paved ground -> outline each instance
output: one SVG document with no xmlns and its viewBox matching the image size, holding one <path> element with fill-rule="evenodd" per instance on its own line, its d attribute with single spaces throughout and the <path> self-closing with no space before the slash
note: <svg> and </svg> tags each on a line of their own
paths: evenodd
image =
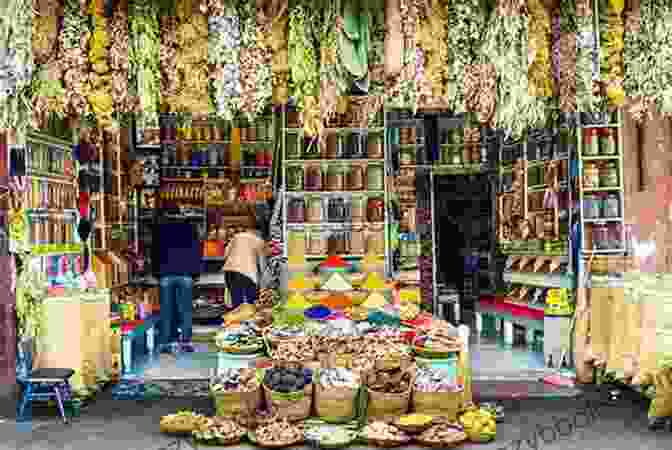
<svg viewBox="0 0 672 450">
<path fill-rule="evenodd" d="M 672 432 L 652 432 L 647 429 L 646 413 L 647 405 L 637 394 L 626 392 L 615 405 L 604 402 L 605 396 L 597 392 L 587 392 L 582 397 L 571 399 L 546 399 L 505 401 L 506 414 L 505 423 L 498 425 L 498 437 L 495 443 L 462 447 L 486 450 L 574 450 L 610 450 L 623 449 L 660 450 L 672 448 Z M 53 411 L 35 411 L 35 420 L 25 429 L 19 428 L 14 420 L 7 416 L 0 424 L 0 449 L 35 450 L 89 450 L 107 448 L 138 450 L 158 450 L 170 448 L 171 440 L 158 432 L 159 417 L 182 408 L 190 408 L 210 415 L 212 411 L 208 400 L 168 399 L 153 402 L 117 401 L 111 399 L 109 393 L 103 393 L 95 402 L 82 411 L 82 416 L 67 426 L 58 421 Z M 584 406 L 589 401 L 594 402 L 597 418 L 586 417 Z M 540 436 L 536 426 L 552 426 L 557 423 L 557 432 L 547 428 Z M 185 444 L 181 448 L 191 448 Z"/>
</svg>

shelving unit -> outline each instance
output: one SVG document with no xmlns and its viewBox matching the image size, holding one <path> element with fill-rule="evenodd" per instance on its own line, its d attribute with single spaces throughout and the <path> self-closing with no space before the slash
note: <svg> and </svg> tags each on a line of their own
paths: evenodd
<svg viewBox="0 0 672 450">
<path fill-rule="evenodd" d="M 582 235 L 584 239 L 582 250 L 583 255 L 622 255 L 626 254 L 623 208 L 624 197 L 623 190 L 623 138 L 621 130 L 622 113 L 620 110 L 611 116 L 608 124 L 581 123 L 587 119 L 586 115 L 580 118 L 579 126 L 580 134 L 577 140 L 580 180 L 578 184 L 578 191 L 580 207 L 579 213 Z M 594 239 L 595 231 L 599 226 L 607 234 L 606 239 L 601 242 Z M 594 194 L 606 194 L 607 199 L 598 200 Z M 608 133 L 612 136 L 596 136 L 595 131 L 604 134 Z M 605 169 L 605 163 L 612 166 L 608 173 Z M 606 202 L 612 202 L 615 206 L 606 206 Z M 612 228 L 617 228 L 616 234 Z M 617 239 L 612 239 L 615 234 Z M 603 154 L 608 152 L 613 154 Z"/>
<path fill-rule="evenodd" d="M 369 237 L 374 233 L 384 233 L 384 251 L 376 255 L 385 258 L 386 264 L 389 259 L 388 211 L 389 195 L 385 178 L 389 171 L 385 139 L 384 127 L 359 128 L 353 127 L 327 128 L 328 149 L 323 153 L 316 141 L 304 140 L 303 128 L 291 127 L 287 111 L 278 112 L 280 127 L 280 152 L 282 164 L 281 181 L 279 192 L 282 203 L 282 238 L 284 242 L 283 257 L 289 258 L 290 233 L 303 232 L 303 241 L 308 244 L 311 233 L 318 233 L 322 243 L 333 239 L 349 251 L 339 252 L 343 258 L 359 260 L 365 257 L 368 252 Z M 306 244 L 305 257 L 316 262 L 328 256 L 328 245 L 317 254 Z M 375 200 L 380 200 L 379 209 L 380 220 L 370 220 L 367 210 Z M 363 247 L 351 248 L 352 244 L 350 237 L 354 229 L 361 233 Z M 361 201 L 364 207 L 358 209 L 364 213 L 362 217 L 352 217 L 352 201 Z M 375 139 L 380 149 L 380 158 L 370 157 L 369 144 Z M 349 175 L 353 170 L 357 170 L 359 183 L 349 190 Z M 379 189 L 369 189 L 373 175 L 378 181 Z M 330 182 L 337 178 L 342 179 L 342 187 Z M 308 182 L 319 177 L 319 183 L 314 186 Z M 372 168 L 379 169 L 379 174 L 375 173 Z M 299 217 L 293 216 L 300 211 Z"/>
<path fill-rule="evenodd" d="M 77 168 L 72 156 L 72 143 L 59 138 L 55 138 L 36 131 L 30 131 L 26 137 L 26 179 L 27 189 L 24 195 L 25 211 L 29 228 L 27 234 L 28 244 L 32 254 L 39 259 L 39 264 L 46 273 L 50 274 L 50 278 L 54 281 L 53 262 L 47 257 L 67 257 L 67 262 L 59 262 L 58 272 L 62 275 L 73 274 L 76 267 L 75 258 L 83 251 L 77 232 L 78 212 L 77 208 L 78 192 L 76 177 Z M 61 272 L 67 268 L 66 273 Z"/>
</svg>

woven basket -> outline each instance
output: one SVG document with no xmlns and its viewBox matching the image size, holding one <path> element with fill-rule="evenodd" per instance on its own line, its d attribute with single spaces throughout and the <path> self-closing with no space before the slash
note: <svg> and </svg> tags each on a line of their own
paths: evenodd
<svg viewBox="0 0 672 450">
<path fill-rule="evenodd" d="M 369 419 L 395 419 L 400 416 L 406 414 L 409 410 L 411 394 L 411 386 L 406 393 L 383 393 L 374 391 L 367 387 L 368 399 L 369 399 L 367 413 Z"/>
<path fill-rule="evenodd" d="M 430 415 L 431 416 L 446 418 L 451 421 L 455 421 L 462 407 L 464 396 L 463 390 L 461 389 L 454 392 L 425 392 L 413 391 L 411 398 L 411 409 L 414 413 Z"/>
<path fill-rule="evenodd" d="M 443 442 L 427 441 L 417 438 L 416 441 L 419 444 L 424 447 L 435 448 L 453 448 L 461 446 L 467 439 L 450 442 Z"/>
<path fill-rule="evenodd" d="M 265 385 L 263 386 L 264 394 L 264 398 L 270 410 L 278 415 L 291 421 L 300 421 L 308 418 L 311 414 L 313 398 L 313 384 L 306 386 L 294 399 L 291 395 L 275 392 Z"/>
<path fill-rule="evenodd" d="M 392 424 L 397 428 L 409 434 L 417 434 L 421 433 L 425 431 L 434 425 L 434 421 L 431 420 L 425 424 L 417 425 L 409 425 L 401 424 L 398 419 Z"/>
<path fill-rule="evenodd" d="M 257 440 L 255 432 L 250 431 L 248 434 L 248 438 L 251 442 L 257 446 L 264 448 L 286 448 L 295 446 L 304 443 L 304 438 L 298 440 L 285 443 L 266 443 L 262 441 Z"/>
<path fill-rule="evenodd" d="M 219 393 L 210 392 L 215 404 L 216 415 L 220 417 L 236 417 L 247 412 L 248 404 L 251 409 L 253 404 L 255 409 L 263 402 L 263 392 L 260 385 L 256 390 L 248 392 L 225 392 Z"/>
<path fill-rule="evenodd" d="M 346 387 L 332 387 L 326 388 L 320 385 L 316 385 L 314 397 L 315 409 L 316 415 L 325 422 L 338 423 L 348 422 L 354 418 L 356 414 L 356 402 L 359 389 Z"/>
<path fill-rule="evenodd" d="M 366 438 L 366 442 L 367 442 L 369 446 L 383 448 L 397 448 L 408 444 L 411 442 L 408 440 L 399 441 L 397 440 L 390 440 L 372 439 Z"/>
</svg>

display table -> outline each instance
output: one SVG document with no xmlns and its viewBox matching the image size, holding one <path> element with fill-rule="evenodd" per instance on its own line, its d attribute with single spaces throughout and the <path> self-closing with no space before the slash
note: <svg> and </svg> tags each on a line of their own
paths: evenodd
<svg viewBox="0 0 672 450">
<path fill-rule="evenodd" d="M 109 375 L 112 369 L 112 361 L 110 349 L 111 341 L 111 334 L 109 314 L 110 308 L 110 296 L 106 294 L 95 294 L 83 293 L 68 297 L 47 297 L 44 302 L 43 333 L 38 349 L 37 369 L 53 367 L 74 369 L 75 373 L 71 380 L 72 389 L 92 387 L 96 384 L 97 378 Z"/>
</svg>

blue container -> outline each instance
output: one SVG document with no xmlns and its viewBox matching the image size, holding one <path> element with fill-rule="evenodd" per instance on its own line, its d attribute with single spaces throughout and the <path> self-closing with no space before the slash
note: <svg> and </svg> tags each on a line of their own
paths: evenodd
<svg viewBox="0 0 672 450">
<path fill-rule="evenodd" d="M 430 367 L 436 369 L 444 370 L 448 372 L 449 376 L 450 383 L 457 384 L 458 376 L 458 360 L 457 356 L 443 359 L 429 359 L 418 357 L 416 357 L 416 361 L 419 366 Z"/>
</svg>

